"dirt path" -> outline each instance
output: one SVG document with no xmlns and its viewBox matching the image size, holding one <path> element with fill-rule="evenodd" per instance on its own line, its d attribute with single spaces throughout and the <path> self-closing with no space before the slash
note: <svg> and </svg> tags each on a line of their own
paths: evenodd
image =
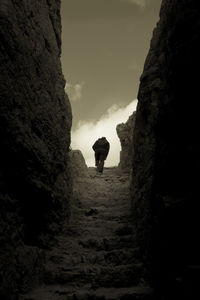
<svg viewBox="0 0 200 300">
<path fill-rule="evenodd" d="M 76 185 L 74 193 L 74 203 L 72 221 L 58 238 L 58 243 L 52 250 L 48 252 L 48 258 L 46 263 L 45 284 L 25 295 L 20 299 L 27 300 L 93 300 L 97 299 L 102 300 L 151 299 L 151 292 L 149 288 L 144 286 L 141 279 L 143 271 L 142 265 L 137 260 L 137 249 L 134 244 L 134 230 L 131 223 L 129 193 L 129 186 L 128 175 L 118 175 L 115 168 L 106 168 L 103 175 L 96 174 L 95 168 L 89 168 L 89 176 L 79 179 Z"/>
</svg>

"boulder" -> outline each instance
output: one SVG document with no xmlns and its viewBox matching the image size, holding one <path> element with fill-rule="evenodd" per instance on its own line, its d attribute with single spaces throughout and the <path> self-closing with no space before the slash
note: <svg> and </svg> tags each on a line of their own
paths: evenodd
<svg viewBox="0 0 200 300">
<path fill-rule="evenodd" d="M 71 150 L 69 153 L 70 160 L 71 166 L 71 170 L 72 178 L 75 180 L 80 177 L 87 176 L 88 176 L 88 168 L 85 162 L 85 160 L 83 156 L 81 151 L 79 150 Z"/>
</svg>

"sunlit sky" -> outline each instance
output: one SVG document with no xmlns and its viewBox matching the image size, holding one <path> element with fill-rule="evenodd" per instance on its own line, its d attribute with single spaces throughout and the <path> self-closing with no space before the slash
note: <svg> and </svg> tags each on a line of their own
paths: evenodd
<svg viewBox="0 0 200 300">
<path fill-rule="evenodd" d="M 129 116 L 136 107 L 136 101 L 139 84 L 139 79 L 143 69 L 144 63 L 150 44 L 153 29 L 159 19 L 159 11 L 162 0 L 62 0 L 62 7 L 61 11 L 62 19 L 62 65 L 63 71 L 66 81 L 66 91 L 69 97 L 72 107 L 73 118 L 72 135 L 72 148 L 81 150 L 86 160 L 87 166 L 94 166 L 94 155 L 91 147 L 97 138 L 105 135 L 111 144 L 111 149 L 106 162 L 106 166 L 110 166 L 117 165 L 119 161 L 120 144 L 116 134 L 116 124 L 126 122 Z"/>
</svg>

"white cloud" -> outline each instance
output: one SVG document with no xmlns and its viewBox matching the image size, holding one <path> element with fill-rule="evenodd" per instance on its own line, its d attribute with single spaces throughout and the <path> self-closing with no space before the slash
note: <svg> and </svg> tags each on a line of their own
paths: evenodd
<svg viewBox="0 0 200 300">
<path fill-rule="evenodd" d="M 70 100 L 73 101 L 77 101 L 81 99 L 82 95 L 83 88 L 84 84 L 84 82 L 80 83 L 79 83 L 72 85 L 74 84 L 68 83 L 66 83 L 65 90 L 66 91 L 68 95 Z"/>
<path fill-rule="evenodd" d="M 118 165 L 119 161 L 119 157 L 121 148 L 120 141 L 117 135 L 116 130 L 116 126 L 121 123 L 125 123 L 132 112 L 136 110 L 137 100 L 135 100 L 125 107 L 119 107 L 118 105 L 114 105 L 108 109 L 106 113 L 98 121 L 88 122 L 84 121 L 80 121 L 76 129 L 72 133 L 72 149 L 79 149 L 83 154 L 85 159 L 88 166 L 94 166 L 94 152 L 92 146 L 96 140 L 100 137 L 105 136 L 110 143 L 110 151 L 107 158 L 105 162 L 105 166 L 114 166 Z"/>
</svg>

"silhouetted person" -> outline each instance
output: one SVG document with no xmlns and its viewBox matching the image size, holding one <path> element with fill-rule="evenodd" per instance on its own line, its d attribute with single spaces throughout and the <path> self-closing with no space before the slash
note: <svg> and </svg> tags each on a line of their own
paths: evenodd
<svg viewBox="0 0 200 300">
<path fill-rule="evenodd" d="M 95 152 L 95 164 L 99 173 L 103 173 L 104 162 L 106 159 L 110 148 L 110 144 L 109 143 L 105 137 L 102 137 L 97 140 L 92 147 Z"/>
</svg>

